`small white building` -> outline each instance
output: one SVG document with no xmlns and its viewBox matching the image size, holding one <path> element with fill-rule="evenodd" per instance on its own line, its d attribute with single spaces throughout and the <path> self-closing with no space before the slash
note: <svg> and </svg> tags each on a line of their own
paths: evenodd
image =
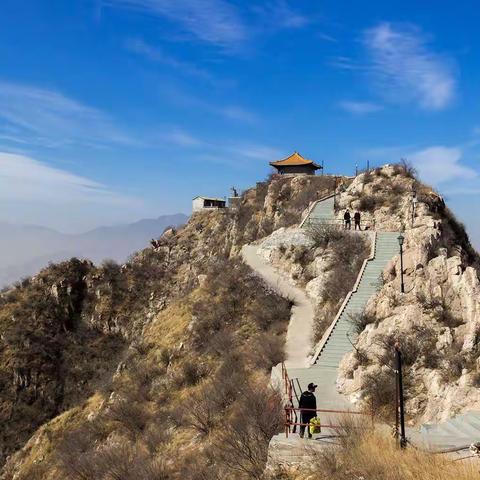
<svg viewBox="0 0 480 480">
<path fill-rule="evenodd" d="M 192 204 L 192 208 L 193 212 L 198 211 L 205 209 L 217 209 L 226 208 L 226 199 L 208 197 L 198 196 L 193 199 Z"/>
</svg>

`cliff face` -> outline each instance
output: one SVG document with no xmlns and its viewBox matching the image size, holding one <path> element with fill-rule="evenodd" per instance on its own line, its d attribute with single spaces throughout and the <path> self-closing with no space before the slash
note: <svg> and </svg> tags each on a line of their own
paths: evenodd
<svg viewBox="0 0 480 480">
<path fill-rule="evenodd" d="M 397 201 L 386 207 L 384 196 L 368 215 L 376 226 L 393 230 L 403 229 L 405 237 L 404 252 L 404 273 L 405 294 L 400 293 L 400 260 L 398 255 L 384 271 L 381 291 L 369 302 L 363 316 L 352 320 L 361 333 L 354 352 L 344 358 L 339 381 L 342 391 L 361 403 L 375 400 L 379 408 L 386 406 L 394 394 L 390 383 L 393 345 L 398 342 L 404 355 L 406 381 L 407 409 L 411 423 L 444 420 L 462 411 L 480 408 L 480 286 L 478 272 L 478 256 L 469 243 L 462 226 L 457 223 L 438 195 L 409 176 L 395 176 L 392 167 L 383 169 L 381 174 L 359 177 L 341 199 L 343 204 L 347 206 L 357 191 L 380 192 L 385 195 L 383 175 L 398 177 L 392 188 L 401 193 Z M 411 193 L 415 189 L 419 201 L 413 213 Z"/>
</svg>

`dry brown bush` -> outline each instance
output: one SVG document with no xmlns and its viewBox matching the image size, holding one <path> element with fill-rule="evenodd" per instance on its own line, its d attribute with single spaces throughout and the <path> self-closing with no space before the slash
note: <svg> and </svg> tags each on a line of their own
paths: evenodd
<svg viewBox="0 0 480 480">
<path fill-rule="evenodd" d="M 382 207 L 385 203 L 385 196 L 381 194 L 376 195 L 362 195 L 359 202 L 358 209 L 361 211 L 373 212 L 378 209 Z"/>
<path fill-rule="evenodd" d="M 324 222 L 319 222 L 308 225 L 306 231 L 307 235 L 312 241 L 315 247 L 326 248 L 332 245 L 346 237 L 349 233 L 343 230 L 336 225 Z"/>
<path fill-rule="evenodd" d="M 163 457 L 153 457 L 146 455 L 143 451 L 128 444 L 122 444 L 115 444 L 96 450 L 91 448 L 86 452 L 81 452 L 71 443 L 72 450 L 68 451 L 64 449 L 59 453 L 60 466 L 70 480 L 108 480 L 112 479 L 125 480 L 169 480 L 173 478 L 173 472 Z"/>
<path fill-rule="evenodd" d="M 355 332 L 358 334 L 362 333 L 367 325 L 371 324 L 376 323 L 377 320 L 375 316 L 370 314 L 363 310 L 362 312 L 349 314 L 348 318 L 353 327 Z"/>
<path fill-rule="evenodd" d="M 357 479 L 380 480 L 403 480 L 407 479 L 428 480 L 454 479 L 459 480 L 475 480 L 478 476 L 478 466 L 472 462 L 454 462 L 445 455 L 430 454 L 410 447 L 405 450 L 398 448 L 394 439 L 382 433 L 366 429 L 354 442 L 327 450 L 322 450 L 304 470 L 308 470 L 308 478 L 312 480 L 350 480 Z M 294 479 L 295 475 L 286 478 Z"/>
<path fill-rule="evenodd" d="M 145 406 L 136 399 L 132 398 L 125 398 L 114 402 L 110 405 L 105 415 L 105 418 L 110 421 L 114 422 L 125 432 L 134 439 L 139 437 L 142 434 L 150 419 L 150 414 L 146 411 Z"/>
<path fill-rule="evenodd" d="M 380 358 L 381 363 L 384 365 L 394 366 L 394 346 L 398 344 L 402 355 L 404 365 L 408 367 L 413 365 L 421 361 L 429 368 L 433 368 L 437 365 L 438 357 L 435 346 L 437 341 L 437 335 L 435 330 L 427 326 L 414 325 L 408 333 L 401 333 L 396 332 L 387 334 L 377 335 L 375 342 L 384 349 L 384 353 Z"/>
<path fill-rule="evenodd" d="M 279 432 L 283 425 L 283 410 L 280 395 L 265 384 L 253 384 L 242 392 L 240 401 L 232 413 L 228 423 L 228 427 L 218 431 L 213 439 L 213 455 L 216 460 L 221 463 L 226 470 L 231 472 L 232 478 L 245 479 L 259 479 L 263 478 L 269 442 L 272 436 Z"/>
<path fill-rule="evenodd" d="M 391 422 L 394 418 L 395 412 L 395 395 L 396 391 L 395 382 L 395 378 L 393 370 L 382 370 L 379 372 L 371 373 L 367 373 L 364 380 L 362 388 L 364 394 L 367 401 L 367 405 L 378 417 Z"/>
</svg>

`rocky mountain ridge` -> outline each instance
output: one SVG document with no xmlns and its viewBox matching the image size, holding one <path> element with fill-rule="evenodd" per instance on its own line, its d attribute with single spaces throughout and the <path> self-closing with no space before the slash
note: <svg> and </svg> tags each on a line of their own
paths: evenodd
<svg viewBox="0 0 480 480">
<path fill-rule="evenodd" d="M 366 357 L 357 352 L 345 358 L 340 381 L 344 392 L 365 403 L 383 391 L 367 389 L 365 379 L 388 368 L 387 342 L 377 353 L 375 335 L 398 327 L 400 332 L 418 332 L 422 339 L 427 323 L 440 352 L 451 349 L 458 339 L 463 340 L 461 352 L 474 351 L 476 325 L 479 321 L 476 303 L 465 300 L 477 294 L 476 255 L 463 231 L 435 192 L 418 182 L 405 166 L 396 165 L 361 174 L 354 179 L 327 177 L 274 177 L 245 192 L 236 209 L 196 212 L 183 228 L 166 230 L 156 245 L 140 251 L 122 266 L 110 261 L 100 265 L 74 259 L 47 268 L 0 295 L 0 413 L 2 417 L 1 450 L 6 462 L 1 472 L 2 480 L 111 478 L 113 469 L 122 466 L 124 479 L 166 478 L 205 479 L 262 478 L 269 438 L 281 428 L 281 403 L 267 387 L 270 368 L 283 359 L 283 343 L 291 305 L 266 286 L 238 259 L 242 245 L 258 241 L 269 258 L 308 291 L 317 304 L 320 331 L 331 321 L 344 290 L 348 291 L 363 253 L 348 236 L 322 244 L 296 229 L 310 204 L 337 189 L 337 215 L 341 219 L 345 208 L 360 208 L 364 223 L 379 229 L 406 231 L 405 272 L 408 293 L 398 301 L 398 260 L 394 260 L 384 274 L 383 287 L 359 323 L 362 329 L 357 351 L 369 350 Z M 454 393 L 436 410 L 426 397 L 435 392 L 427 389 L 413 392 L 408 404 L 417 419 L 433 418 L 452 408 Z M 446 308 L 436 298 L 467 312 L 450 325 L 437 327 L 436 312 Z M 426 382 L 429 375 L 439 375 L 438 368 L 427 370 L 418 349 L 413 357 L 411 377 Z M 455 393 L 476 372 L 476 357 L 462 377 L 443 382 Z M 416 210 L 412 216 L 412 190 L 417 196 Z M 414 318 L 422 307 L 422 321 Z M 419 323 L 419 330 L 412 330 L 412 323 Z M 438 294 L 438 285 L 448 286 Z"/>
<path fill-rule="evenodd" d="M 217 418 L 195 420 L 195 413 L 181 413 L 176 407 L 184 396 L 195 396 L 199 410 L 207 409 L 210 401 L 226 415 L 239 415 L 246 401 L 236 390 L 229 402 L 212 400 L 207 383 L 222 375 L 227 363 L 229 373 L 248 389 L 282 359 L 283 337 L 289 309 L 288 304 L 251 275 L 237 260 L 242 245 L 268 234 L 276 228 L 296 222 L 311 200 L 327 193 L 333 183 L 329 177 L 273 179 L 245 192 L 236 210 L 206 211 L 195 213 L 184 227 L 167 230 L 155 245 L 138 252 L 122 266 L 108 261 L 96 267 L 92 262 L 75 259 L 48 267 L 35 276 L 2 293 L 0 297 L 0 412 L 2 416 L 1 451 L 4 459 L 9 457 L 1 478 L 76 478 L 58 453 L 71 434 L 89 439 L 90 417 L 108 433 L 106 437 L 96 430 L 95 437 L 109 456 L 117 437 L 130 433 L 125 441 L 132 454 L 138 448 L 151 452 L 145 460 L 146 468 L 175 443 L 168 434 L 159 452 L 151 450 L 145 427 L 124 426 L 124 418 L 112 420 L 110 411 L 133 405 L 129 416 L 149 417 L 145 425 L 155 426 L 157 417 L 165 418 L 166 431 L 179 430 L 184 438 L 195 438 L 199 431 L 216 431 Z M 92 463 L 98 454 L 87 448 L 75 458 Z M 264 455 L 269 438 L 263 436 L 259 444 L 259 456 Z M 213 471 L 206 455 L 198 460 L 205 470 Z M 164 469 L 178 471 L 182 465 L 167 464 Z M 271 346 L 264 352 L 257 347 L 259 341 Z M 232 473 L 223 462 L 218 471 Z M 206 450 L 215 446 L 208 440 Z M 227 388 L 224 382 L 217 390 Z"/>
</svg>

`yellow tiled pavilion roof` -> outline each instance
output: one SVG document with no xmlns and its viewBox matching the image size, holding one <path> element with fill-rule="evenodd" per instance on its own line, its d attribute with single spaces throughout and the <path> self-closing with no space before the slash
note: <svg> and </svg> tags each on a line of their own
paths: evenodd
<svg viewBox="0 0 480 480">
<path fill-rule="evenodd" d="M 306 159 L 301 155 L 297 152 L 295 152 L 285 159 L 273 162 L 269 162 L 271 166 L 292 166 L 311 165 L 317 169 L 322 168 L 322 167 L 318 165 L 311 160 Z"/>
</svg>

